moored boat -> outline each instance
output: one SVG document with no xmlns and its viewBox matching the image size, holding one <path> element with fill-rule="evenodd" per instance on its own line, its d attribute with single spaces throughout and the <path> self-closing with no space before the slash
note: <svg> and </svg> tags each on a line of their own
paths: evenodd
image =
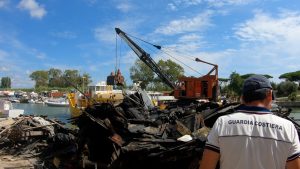
<svg viewBox="0 0 300 169">
<path fill-rule="evenodd" d="M 47 106 L 62 107 L 68 107 L 69 105 L 69 104 L 68 100 L 64 99 L 59 99 L 57 100 L 49 100 L 45 101 L 45 103 Z"/>
</svg>

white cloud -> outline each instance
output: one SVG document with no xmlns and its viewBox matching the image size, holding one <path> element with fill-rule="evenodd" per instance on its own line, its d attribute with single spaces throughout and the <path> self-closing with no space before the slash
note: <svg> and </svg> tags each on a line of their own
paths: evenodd
<svg viewBox="0 0 300 169">
<path fill-rule="evenodd" d="M 277 75 L 292 71 L 299 70 L 300 64 L 300 57 L 299 59 L 300 51 L 299 45 L 300 37 L 300 13 L 288 11 L 280 11 L 278 15 L 274 16 L 260 11 L 256 11 L 254 17 L 238 25 L 234 28 L 236 37 L 242 42 L 241 47 L 236 56 L 236 60 L 239 64 L 240 69 L 245 72 L 250 70 L 255 71 L 262 73 L 271 73 Z M 250 59 L 251 64 L 248 63 Z M 253 70 L 253 67 L 257 68 Z"/>
<path fill-rule="evenodd" d="M 212 25 L 211 22 L 211 17 L 213 13 L 212 11 L 206 11 L 206 12 L 199 14 L 193 18 L 186 18 L 175 20 L 172 21 L 165 25 L 160 26 L 160 27 L 155 30 L 155 33 L 159 33 L 167 35 L 170 35 L 183 33 L 197 31 L 201 31 L 208 27 Z"/>
<path fill-rule="evenodd" d="M 272 17 L 267 14 L 260 12 L 259 12 L 255 14 L 254 18 L 245 22 L 240 24 L 235 28 L 236 30 L 235 34 L 240 40 L 247 41 L 273 42 L 276 42 L 288 40 L 291 38 L 295 37 L 299 37 L 300 29 L 300 16 L 295 14 L 277 18 Z"/>
<path fill-rule="evenodd" d="M 122 56 L 120 59 L 122 59 L 118 62 L 122 62 L 119 64 L 129 64 L 129 65 L 134 63 L 137 58 L 138 60 L 138 56 L 131 50 L 129 51 L 128 51 L 123 55 Z"/>
<path fill-rule="evenodd" d="M 5 72 L 7 72 L 11 70 L 6 66 L 0 66 L 0 71 Z"/>
<path fill-rule="evenodd" d="M 97 0 L 85 0 L 88 4 L 89 5 L 93 5 L 97 3 L 99 1 Z"/>
<path fill-rule="evenodd" d="M 130 3 L 126 2 L 128 3 L 122 2 L 124 3 L 121 3 L 117 5 L 117 9 L 118 9 L 123 12 L 125 12 L 125 13 L 130 11 L 133 7 Z"/>
<path fill-rule="evenodd" d="M 258 1 L 256 0 L 173 0 L 173 2 L 168 4 L 168 9 L 174 9 L 174 10 L 182 7 L 186 7 L 198 5 L 206 5 L 210 7 L 217 7 L 219 8 L 225 6 L 230 6 L 245 5 L 255 1 Z"/>
<path fill-rule="evenodd" d="M 172 11 L 176 11 L 177 9 L 176 5 L 172 3 L 168 3 L 170 4 L 167 4 L 167 9 L 171 10 Z"/>
<path fill-rule="evenodd" d="M 8 0 L 0 0 L 0 9 L 3 8 L 8 7 L 6 6 L 10 3 L 9 2 Z"/>
<path fill-rule="evenodd" d="M 30 79 L 28 74 L 24 73 L 19 73 L 21 74 L 15 74 L 17 75 L 10 76 L 12 81 L 12 88 L 26 88 L 33 87 L 35 84 L 35 82 Z"/>
<path fill-rule="evenodd" d="M 198 5 L 203 3 L 203 0 L 174 0 L 173 3 L 168 3 L 171 4 L 177 7 L 183 6 L 187 7 L 189 6 Z"/>
<path fill-rule="evenodd" d="M 184 42 L 182 43 L 187 42 L 198 41 L 202 39 L 202 37 L 197 34 L 186 34 L 188 35 L 183 35 L 183 36 L 179 38 L 179 42 Z"/>
<path fill-rule="evenodd" d="M 28 66 L 33 69 L 43 64 L 40 59 L 47 59 L 45 54 L 39 50 L 28 46 L 20 41 L 12 31 L 0 31 L 0 46 L 4 49 L 0 49 L 0 76 L 8 76 L 16 80 L 12 81 L 12 86 L 21 88 L 26 87 L 33 87 L 32 82 L 29 78 L 27 68 L 28 70 Z M 50 60 L 45 60 L 48 61 Z"/>
<path fill-rule="evenodd" d="M 238 25 L 235 29 L 236 30 L 235 34 L 241 41 L 248 42 L 257 42 L 266 44 L 270 45 L 276 45 L 277 47 L 281 46 L 285 48 L 286 51 L 295 51 L 300 52 L 298 45 L 300 40 L 300 13 L 294 13 L 285 11 L 281 13 L 278 17 L 273 17 L 265 13 L 259 12 L 255 13 L 254 18 L 247 21 Z"/>
<path fill-rule="evenodd" d="M 134 33 L 135 27 L 141 23 L 141 19 L 135 18 L 137 19 L 126 19 L 123 21 L 118 21 L 110 24 L 106 24 L 106 26 L 100 26 L 96 28 L 93 30 L 94 34 L 94 37 L 99 41 L 110 43 L 110 44 L 115 43 L 115 34 L 116 36 L 115 29 L 116 27 L 122 29 L 123 31 L 125 30 L 128 32 Z"/>
<path fill-rule="evenodd" d="M 46 59 L 46 55 L 43 53 L 38 53 L 36 56 L 36 58 L 41 59 L 41 60 Z"/>
<path fill-rule="evenodd" d="M 205 2 L 210 6 L 219 7 L 221 7 L 229 5 L 245 5 L 255 1 L 256 0 L 202 0 Z"/>
<path fill-rule="evenodd" d="M 161 60 L 159 59 L 165 60 L 169 59 L 177 63 L 183 67 L 185 71 L 185 76 L 193 76 L 198 77 L 206 74 L 214 67 L 204 63 L 196 62 L 195 59 L 197 57 L 202 60 L 215 64 L 219 65 L 219 67 L 222 67 L 222 72 L 229 72 L 223 67 L 229 67 L 230 61 L 228 58 L 230 56 L 236 51 L 232 50 L 216 51 L 208 52 L 204 52 L 206 47 L 208 46 L 206 41 L 204 41 L 202 36 L 193 33 L 191 34 L 186 34 L 178 38 L 177 41 L 171 42 L 174 43 L 163 47 L 161 52 L 152 54 L 151 57 L 156 61 Z"/>
<path fill-rule="evenodd" d="M 101 26 L 94 29 L 94 37 L 99 41 L 103 41 L 113 43 L 115 42 L 115 38 L 114 34 L 115 35 L 113 26 L 111 27 L 103 27 Z"/>
<path fill-rule="evenodd" d="M 21 0 L 21 1 L 18 5 L 19 8 L 24 10 L 28 10 L 31 16 L 31 17 L 39 19 L 43 18 L 46 14 L 47 12 L 42 5 L 38 4 L 35 0 Z"/>
<path fill-rule="evenodd" d="M 73 39 L 77 38 L 77 37 L 76 33 L 75 33 L 71 31 L 63 31 L 61 32 L 52 32 L 51 35 L 59 38 L 69 39 Z"/>
<path fill-rule="evenodd" d="M 170 59 L 183 67 L 185 71 L 185 75 L 188 76 L 193 76 L 198 77 L 207 74 L 213 67 L 213 66 L 200 62 L 196 62 L 195 59 L 198 58 L 202 60 L 213 64 L 217 64 L 219 67 L 219 72 L 223 72 L 221 74 L 230 73 L 225 69 L 230 66 L 231 62 L 228 58 L 229 57 L 235 52 L 232 50 L 217 51 L 211 52 L 201 52 L 200 47 L 192 43 L 189 44 L 185 44 L 177 45 L 176 50 L 164 50 L 168 55 L 164 54 L 160 54 L 155 56 L 155 60 L 164 59 L 162 60 Z M 177 47 L 180 46 L 180 48 Z"/>
<path fill-rule="evenodd" d="M 196 34 L 187 34 L 178 38 L 177 42 L 174 43 L 176 44 L 172 44 L 164 47 L 164 49 L 165 49 L 171 52 L 175 55 L 181 56 L 188 55 L 193 55 L 199 51 L 201 51 L 201 47 L 207 42 L 203 41 L 202 37 Z"/>
<path fill-rule="evenodd" d="M 5 51 L 0 49 L 0 60 L 2 60 L 6 59 L 6 58 L 8 55 L 9 54 Z"/>
</svg>

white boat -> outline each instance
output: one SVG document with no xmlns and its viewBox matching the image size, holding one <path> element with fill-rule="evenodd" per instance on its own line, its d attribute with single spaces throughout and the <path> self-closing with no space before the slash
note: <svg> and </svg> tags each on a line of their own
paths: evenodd
<svg viewBox="0 0 300 169">
<path fill-rule="evenodd" d="M 47 106 L 62 107 L 68 107 L 69 105 L 69 104 L 68 100 L 64 99 L 57 99 L 55 100 L 49 100 L 45 101 L 45 103 Z"/>
<path fill-rule="evenodd" d="M 44 101 L 39 99 L 40 100 L 36 99 L 30 99 L 29 101 L 28 99 L 28 103 L 35 104 L 44 104 Z"/>
<path fill-rule="evenodd" d="M 20 109 L 14 109 L 11 102 L 7 100 L 0 100 L 0 117 L 3 118 L 12 117 L 10 118 L 15 118 L 23 114 L 24 114 L 24 110 Z"/>
</svg>

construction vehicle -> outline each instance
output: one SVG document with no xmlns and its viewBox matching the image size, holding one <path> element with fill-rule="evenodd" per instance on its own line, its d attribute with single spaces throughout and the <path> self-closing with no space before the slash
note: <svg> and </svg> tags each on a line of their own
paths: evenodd
<svg viewBox="0 0 300 169">
<path fill-rule="evenodd" d="M 173 93 L 174 97 L 178 99 L 189 100 L 193 100 L 206 99 L 210 101 L 217 101 L 218 91 L 218 65 L 207 62 L 196 58 L 195 61 L 205 63 L 214 67 L 205 75 L 201 77 L 179 77 L 178 82 L 176 83 L 172 82 L 167 74 L 165 74 L 157 64 L 150 56 L 150 54 L 146 52 L 138 45 L 124 32 L 120 28 L 115 28 L 116 33 L 122 38 L 135 53 L 139 58 L 142 61 L 154 72 L 158 75 L 163 82 L 171 88 L 173 89 Z M 152 45 L 156 48 L 160 50 L 162 46 Z"/>
</svg>

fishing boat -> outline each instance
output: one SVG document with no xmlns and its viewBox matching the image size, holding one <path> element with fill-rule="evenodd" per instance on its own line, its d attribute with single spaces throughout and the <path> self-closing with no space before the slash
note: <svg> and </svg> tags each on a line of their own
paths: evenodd
<svg viewBox="0 0 300 169">
<path fill-rule="evenodd" d="M 22 109 L 14 109 L 12 103 L 10 101 L 6 100 L 0 100 L 0 117 L 3 118 L 12 117 L 10 118 L 15 118 L 23 114 L 24 114 L 24 110 Z"/>
<path fill-rule="evenodd" d="M 68 107 L 69 105 L 69 101 L 66 99 L 53 99 L 45 101 L 45 103 L 47 106 L 60 107 Z"/>
</svg>

